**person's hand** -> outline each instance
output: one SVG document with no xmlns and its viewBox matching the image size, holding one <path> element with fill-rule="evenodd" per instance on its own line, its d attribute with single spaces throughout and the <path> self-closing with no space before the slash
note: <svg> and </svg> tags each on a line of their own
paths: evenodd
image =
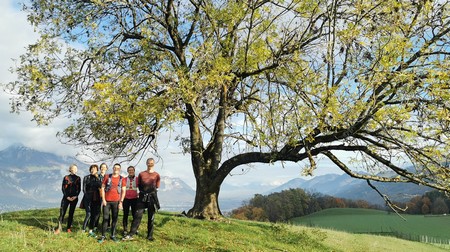
<svg viewBox="0 0 450 252">
<path fill-rule="evenodd" d="M 102 201 L 102 205 L 105 206 L 106 206 L 106 200 L 103 199 Z"/>
<path fill-rule="evenodd" d="M 124 202 L 120 201 L 118 207 L 119 209 L 123 209 L 123 203 Z"/>
</svg>

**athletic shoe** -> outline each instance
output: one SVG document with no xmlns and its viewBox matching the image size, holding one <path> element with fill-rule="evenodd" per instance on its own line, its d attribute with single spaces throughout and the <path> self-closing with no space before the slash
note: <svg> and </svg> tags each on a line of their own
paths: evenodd
<svg viewBox="0 0 450 252">
<path fill-rule="evenodd" d="M 152 241 L 154 241 L 154 238 L 152 237 L 147 237 L 147 240 Z"/>
<path fill-rule="evenodd" d="M 119 242 L 119 239 L 114 236 L 109 237 L 112 239 L 110 240 L 113 240 L 115 242 Z"/>
<path fill-rule="evenodd" d="M 130 241 L 134 239 L 133 236 L 128 235 L 124 237 L 121 239 L 124 241 Z"/>
<path fill-rule="evenodd" d="M 98 243 L 103 243 L 105 240 L 105 236 L 101 236 L 101 237 L 102 238 L 98 239 Z"/>
<path fill-rule="evenodd" d="M 72 232 L 70 228 L 68 230 L 67 228 L 67 233 L 71 233 Z"/>
<path fill-rule="evenodd" d="M 94 237 L 95 239 L 96 235 L 94 232 L 90 231 L 88 235 L 90 237 Z"/>
</svg>

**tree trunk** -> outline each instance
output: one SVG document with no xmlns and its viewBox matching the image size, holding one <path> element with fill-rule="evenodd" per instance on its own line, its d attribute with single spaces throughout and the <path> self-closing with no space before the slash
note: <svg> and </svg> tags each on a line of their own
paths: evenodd
<svg viewBox="0 0 450 252">
<path fill-rule="evenodd" d="M 196 194 L 195 200 L 193 208 L 188 211 L 187 215 L 193 218 L 214 220 L 215 219 L 220 219 L 222 216 L 218 203 L 218 198 L 220 189 L 220 185 L 216 187 L 215 183 L 210 183 L 211 180 L 202 177 L 198 178 L 197 177 Z"/>
</svg>

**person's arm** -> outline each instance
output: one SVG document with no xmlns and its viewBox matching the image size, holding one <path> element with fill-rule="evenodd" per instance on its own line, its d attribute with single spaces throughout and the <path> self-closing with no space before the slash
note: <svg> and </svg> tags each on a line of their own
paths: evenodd
<svg viewBox="0 0 450 252">
<path fill-rule="evenodd" d="M 139 186 L 139 177 L 136 177 L 135 179 L 137 191 L 138 195 L 140 191 Z"/>
<path fill-rule="evenodd" d="M 63 178 L 62 185 L 61 186 L 61 190 L 63 194 L 63 197 L 66 198 L 67 197 L 65 191 L 65 184 L 66 180 L 64 176 Z"/>
<path fill-rule="evenodd" d="M 122 180 L 122 186 L 121 190 L 120 199 L 119 205 L 122 205 L 126 194 L 126 181 L 124 181 L 125 179 L 124 177 Z"/>
<path fill-rule="evenodd" d="M 106 206 L 105 191 L 105 184 L 102 183 L 102 185 L 100 191 L 100 195 L 102 199 L 102 205 L 105 206 Z"/>
<path fill-rule="evenodd" d="M 100 190 L 102 185 L 102 182 L 99 176 L 97 175 L 99 174 L 95 174 L 95 178 L 96 178 L 94 182 L 95 189 L 96 188 Z"/>
<path fill-rule="evenodd" d="M 80 178 L 76 180 L 76 184 L 77 192 L 75 197 L 74 198 L 74 199 L 77 198 L 81 191 L 81 178 Z"/>
<path fill-rule="evenodd" d="M 142 187 L 143 187 L 142 183 L 141 180 L 142 182 L 141 174 L 139 173 L 137 182 L 137 186 L 139 190 L 139 192 L 143 192 L 144 191 Z"/>
<path fill-rule="evenodd" d="M 157 178 L 156 184 L 156 188 L 157 190 L 160 186 L 160 176 L 158 173 Z"/>
<path fill-rule="evenodd" d="M 82 186 L 83 190 L 82 188 L 83 194 L 86 194 L 86 188 L 88 180 L 89 177 L 87 176 L 86 175 L 83 179 L 83 188 Z"/>
</svg>

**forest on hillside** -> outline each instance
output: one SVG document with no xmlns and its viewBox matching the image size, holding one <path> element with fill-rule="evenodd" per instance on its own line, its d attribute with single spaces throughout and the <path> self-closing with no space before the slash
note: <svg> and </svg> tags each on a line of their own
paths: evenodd
<svg viewBox="0 0 450 252">
<path fill-rule="evenodd" d="M 394 203 L 403 210 L 404 208 L 404 212 L 408 214 L 421 214 L 425 215 L 430 214 L 440 215 L 449 213 L 450 205 L 450 197 L 443 192 L 438 191 L 434 190 L 429 192 L 428 192 L 421 196 L 414 197 L 409 201 L 405 203 L 399 202 Z"/>
<path fill-rule="evenodd" d="M 236 209 L 231 212 L 231 217 L 236 219 L 262 221 L 279 222 L 285 222 L 295 217 L 299 217 L 330 208 L 355 208 L 374 209 L 392 211 L 390 207 L 372 204 L 364 200 L 353 200 L 334 197 L 317 193 L 312 193 L 306 192 L 299 188 L 285 190 L 267 195 L 257 194 L 242 206 Z M 404 214 L 445 214 L 449 213 L 450 203 L 450 198 L 443 193 L 438 191 L 432 191 L 420 196 L 416 196 L 406 203 L 400 202 L 394 202 L 394 205 L 403 210 Z"/>
<path fill-rule="evenodd" d="M 323 210 L 329 208 L 359 208 L 382 209 L 382 207 L 378 205 L 374 205 L 364 200 L 352 200 L 334 197 L 317 193 L 313 193 L 305 192 L 303 189 L 298 188 L 294 189 L 289 189 L 267 195 L 256 194 L 256 195 L 241 207 L 233 210 L 230 217 L 246 220 L 266 221 L 275 222 L 286 221 L 295 217 L 299 217 Z"/>
</svg>

